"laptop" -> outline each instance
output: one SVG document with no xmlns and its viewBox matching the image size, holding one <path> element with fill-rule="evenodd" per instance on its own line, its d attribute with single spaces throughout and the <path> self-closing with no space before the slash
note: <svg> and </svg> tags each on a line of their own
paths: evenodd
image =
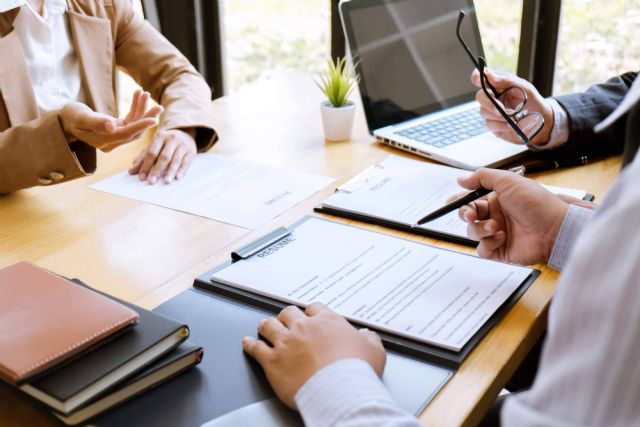
<svg viewBox="0 0 640 427">
<path fill-rule="evenodd" d="M 360 77 L 359 87 L 369 130 L 381 143 L 459 168 L 474 170 L 480 167 L 495 167 L 511 161 L 526 154 L 526 146 L 511 143 L 494 136 L 485 126 L 475 99 L 476 89 L 469 80 L 474 67 L 456 37 L 456 26 L 459 9 L 467 13 L 461 30 L 463 37 L 476 54 L 483 55 L 483 51 L 473 1 L 467 0 L 342 0 L 339 6 L 342 22 L 350 53 Z"/>
</svg>

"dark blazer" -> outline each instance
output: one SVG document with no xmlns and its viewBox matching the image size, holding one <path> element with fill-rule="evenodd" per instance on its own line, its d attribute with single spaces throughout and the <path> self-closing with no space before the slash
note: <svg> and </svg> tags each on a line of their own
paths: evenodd
<svg viewBox="0 0 640 427">
<path fill-rule="evenodd" d="M 629 164 L 633 159 L 640 144 L 640 103 L 636 103 L 627 113 L 599 134 L 594 133 L 593 128 L 613 111 L 622 101 L 639 72 L 629 72 L 613 78 L 602 84 L 594 85 L 585 92 L 554 97 L 567 112 L 569 117 L 570 134 L 567 143 L 562 147 L 562 151 L 584 154 L 594 156 L 618 153 L 623 152 L 623 166 Z"/>
</svg>

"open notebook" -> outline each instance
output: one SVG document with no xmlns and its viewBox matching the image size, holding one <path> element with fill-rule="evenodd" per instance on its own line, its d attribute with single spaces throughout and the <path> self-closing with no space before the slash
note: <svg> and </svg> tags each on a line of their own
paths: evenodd
<svg viewBox="0 0 640 427">
<path fill-rule="evenodd" d="M 337 189 L 335 193 L 316 207 L 316 211 L 323 212 L 427 235 L 469 245 L 474 245 L 478 243 L 466 237 L 466 223 L 459 219 L 456 211 L 416 228 L 410 228 L 420 218 L 444 205 L 449 196 L 465 190 L 457 185 L 457 178 L 470 175 L 468 171 L 393 155 L 389 155 L 381 162 L 370 167 Z M 557 194 L 565 194 L 579 199 L 590 200 L 594 198 L 587 191 L 544 185 L 548 189 Z"/>
</svg>

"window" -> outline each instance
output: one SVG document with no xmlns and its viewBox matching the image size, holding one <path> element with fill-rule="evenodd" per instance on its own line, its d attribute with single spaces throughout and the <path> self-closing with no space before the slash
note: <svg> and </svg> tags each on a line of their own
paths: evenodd
<svg viewBox="0 0 640 427">
<path fill-rule="evenodd" d="M 229 0 L 221 3 L 222 11 L 225 73 L 226 83 L 226 93 L 232 93 L 260 77 L 276 71 L 296 70 L 317 71 L 324 65 L 324 61 L 330 54 L 330 0 L 305 0 L 301 1 L 281 0 Z"/>
<path fill-rule="evenodd" d="M 515 73 L 517 68 L 521 24 L 522 2 L 511 0 L 476 0 L 474 4 L 476 8 L 483 45 L 488 66 L 494 69 L 498 69 Z"/>
<path fill-rule="evenodd" d="M 592 84 L 602 82 L 609 78 L 627 71 L 634 71 L 640 69 L 640 54 L 637 47 L 640 40 L 640 6 L 636 0 L 564 0 L 562 4 L 558 50 L 554 83 L 554 94 L 566 93 L 586 90 Z"/>
</svg>

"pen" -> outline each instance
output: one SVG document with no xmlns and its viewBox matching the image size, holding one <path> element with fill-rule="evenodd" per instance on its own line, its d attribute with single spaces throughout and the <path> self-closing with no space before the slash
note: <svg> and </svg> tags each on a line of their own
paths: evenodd
<svg viewBox="0 0 640 427">
<path fill-rule="evenodd" d="M 493 191 L 485 188 L 479 188 L 458 199 L 455 200 L 436 210 L 425 216 L 412 225 L 412 229 L 441 217 L 492 192 Z M 524 175 L 524 167 L 521 166 L 509 169 L 512 172 L 520 175 Z"/>
<path fill-rule="evenodd" d="M 546 160 L 540 161 L 532 164 L 519 166 L 516 168 L 523 168 L 524 173 L 534 173 L 558 168 L 574 166 L 587 164 L 589 160 L 588 156 L 584 155 L 576 157 L 567 159 L 551 160 Z"/>
</svg>

